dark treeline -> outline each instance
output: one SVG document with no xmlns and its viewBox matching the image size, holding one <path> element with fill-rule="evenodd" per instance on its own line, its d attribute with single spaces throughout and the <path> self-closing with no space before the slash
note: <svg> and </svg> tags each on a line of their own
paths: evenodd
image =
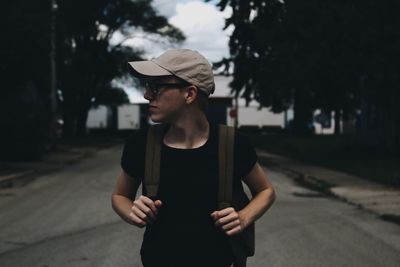
<svg viewBox="0 0 400 267">
<path fill-rule="evenodd" d="M 229 6 L 233 9 L 232 16 L 226 20 L 226 28 L 232 24 L 235 28 L 230 40 L 230 57 L 221 61 L 217 66 L 224 65 L 233 72 L 232 88 L 237 93 L 249 99 L 257 99 L 263 106 L 271 107 L 273 111 L 280 112 L 292 106 L 295 112 L 294 131 L 301 134 L 307 132 L 307 125 L 312 119 L 313 110 L 320 109 L 327 113 L 335 111 L 337 122 L 356 116 L 361 112 L 359 133 L 368 140 L 384 147 L 393 149 L 400 146 L 400 107 L 396 103 L 399 98 L 400 32 L 400 2 L 395 0 L 378 1 L 374 0 L 327 0 L 323 1 L 317 0 L 262 0 L 258 1 L 236 0 L 221 0 L 218 4 L 222 10 Z"/>
<path fill-rule="evenodd" d="M 2 85 L 0 91 L 0 106 L 1 158 L 29 158 L 41 153 L 45 144 L 54 137 L 54 121 L 57 117 L 63 120 L 63 138 L 73 138 L 85 135 L 87 114 L 93 104 L 128 101 L 124 91 L 113 88 L 111 82 L 114 78 L 123 78 L 127 73 L 126 61 L 140 58 L 144 50 L 136 50 L 124 44 L 129 37 L 139 36 L 166 43 L 181 42 L 184 38 L 182 32 L 168 23 L 167 19 L 156 12 L 151 5 L 151 1 L 143 0 L 88 0 L 84 1 L 72 0 L 41 0 L 37 1 L 23 0 L 4 1 L 0 13 L 0 19 L 3 29 L 0 45 L 1 60 L 0 67 Z M 110 45 L 110 39 L 116 31 L 123 37 L 120 43 Z M 55 86 L 51 86 L 54 78 L 56 82 Z M 56 90 L 56 98 L 51 96 Z"/>
</svg>

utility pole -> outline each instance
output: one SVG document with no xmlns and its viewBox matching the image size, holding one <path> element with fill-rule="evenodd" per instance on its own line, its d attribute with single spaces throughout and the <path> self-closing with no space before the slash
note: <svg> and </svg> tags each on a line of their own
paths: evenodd
<svg viewBox="0 0 400 267">
<path fill-rule="evenodd" d="M 234 122 L 234 128 L 237 129 L 238 129 L 238 126 L 239 122 L 238 124 L 239 108 L 239 95 L 240 94 L 236 93 L 235 98 L 235 104 L 234 104 L 235 106 L 236 114 Z"/>
<path fill-rule="evenodd" d="M 51 106 L 51 110 L 53 118 L 55 118 L 55 115 L 57 111 L 57 100 L 56 67 L 56 13 L 58 9 L 57 0 L 51 0 L 51 24 L 50 47 L 50 82 L 50 92 Z"/>
<path fill-rule="evenodd" d="M 50 0 L 50 13 L 51 11 L 50 17 L 51 19 L 50 24 L 50 103 L 51 107 L 50 128 L 50 136 L 51 142 L 52 144 L 57 137 L 56 131 L 57 131 L 56 127 L 57 119 L 57 93 L 56 58 L 56 14 L 58 7 L 57 0 Z"/>
</svg>

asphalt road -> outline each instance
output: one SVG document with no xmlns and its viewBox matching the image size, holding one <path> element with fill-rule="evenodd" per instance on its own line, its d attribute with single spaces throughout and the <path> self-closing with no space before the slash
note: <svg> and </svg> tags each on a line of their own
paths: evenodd
<svg viewBox="0 0 400 267">
<path fill-rule="evenodd" d="M 110 205 L 110 196 L 119 167 L 120 147 L 98 151 L 96 155 L 77 164 L 66 167 L 62 172 L 39 177 L 25 187 L 8 190 L 0 190 L 0 266 L 14 267 L 87 266 L 141 266 L 139 252 L 143 229 L 138 229 L 123 222 L 113 212 Z M 257 237 L 256 256 L 250 259 L 248 266 L 272 266 L 281 267 L 344 266 L 381 267 L 399 266 L 400 258 L 400 226 L 382 221 L 373 215 L 341 201 L 326 197 L 298 186 L 287 175 L 269 170 L 268 172 L 277 190 L 278 200 L 271 209 L 256 225 Z"/>
</svg>

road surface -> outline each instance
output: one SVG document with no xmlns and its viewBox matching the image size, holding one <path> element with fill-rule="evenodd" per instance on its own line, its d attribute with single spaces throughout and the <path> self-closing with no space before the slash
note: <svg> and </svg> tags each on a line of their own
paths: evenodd
<svg viewBox="0 0 400 267">
<path fill-rule="evenodd" d="M 110 195 L 118 172 L 121 147 L 117 146 L 98 151 L 94 156 L 74 165 L 70 165 L 60 172 L 39 177 L 25 187 L 6 190 L 0 190 L 0 266 L 14 267 L 24 267 L 105 266 L 141 266 L 139 252 L 143 229 L 139 229 L 125 223 L 111 210 Z M 399 266 L 400 258 L 400 226 L 382 221 L 373 215 L 341 201 L 329 198 L 296 185 L 286 174 L 268 170 L 269 175 L 277 191 L 277 201 L 268 213 L 256 223 L 256 256 L 250 259 L 248 266 L 305 267 L 321 266 L 384 267 Z"/>
</svg>

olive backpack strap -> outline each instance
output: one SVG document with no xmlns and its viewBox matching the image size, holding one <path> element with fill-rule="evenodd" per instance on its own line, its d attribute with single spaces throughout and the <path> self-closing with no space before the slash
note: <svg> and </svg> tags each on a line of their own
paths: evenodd
<svg viewBox="0 0 400 267">
<path fill-rule="evenodd" d="M 159 181 L 160 175 L 160 167 L 161 149 L 163 133 L 166 125 L 161 124 L 159 125 L 150 125 L 147 134 L 146 151 L 145 166 L 145 170 L 144 185 L 146 189 L 146 195 L 151 198 L 155 198 L 157 194 L 158 190 Z"/>
<path fill-rule="evenodd" d="M 234 206 L 236 208 L 241 209 L 250 202 L 242 191 L 243 195 L 233 195 L 233 183 L 234 179 L 233 175 L 234 165 L 234 150 L 235 128 L 223 125 L 219 125 L 219 176 L 218 207 L 221 209 Z M 246 265 L 247 257 L 254 255 L 255 244 L 254 233 L 254 224 L 251 224 L 241 233 L 230 238 L 230 242 L 232 246 L 234 257 L 234 267 L 245 267 Z"/>
<path fill-rule="evenodd" d="M 232 206 L 232 201 L 233 195 L 232 191 L 233 185 L 233 172 L 234 150 L 234 140 L 235 128 L 220 124 L 219 127 L 219 142 L 218 152 L 219 162 L 219 178 L 218 201 L 218 205 L 219 209 L 223 209 Z"/>
</svg>

